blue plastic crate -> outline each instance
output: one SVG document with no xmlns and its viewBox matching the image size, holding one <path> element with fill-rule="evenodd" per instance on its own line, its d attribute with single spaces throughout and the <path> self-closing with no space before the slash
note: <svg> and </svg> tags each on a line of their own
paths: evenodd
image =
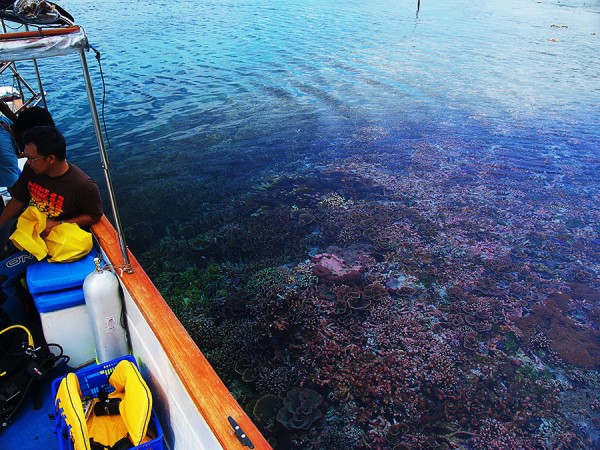
<svg viewBox="0 0 600 450">
<path fill-rule="evenodd" d="M 78 378 L 83 396 L 98 397 L 98 392 L 103 391 L 109 393 L 115 390 L 107 380 L 119 362 L 123 360 L 128 360 L 137 366 L 137 363 L 134 357 L 130 355 L 129 355 L 103 363 L 85 368 L 75 372 Z M 56 432 L 60 450 L 73 450 L 73 445 L 70 435 L 70 426 L 66 424 L 58 405 L 55 402 Z M 142 450 L 165 450 L 164 443 L 163 433 L 155 413 L 153 410 L 149 426 L 149 430 L 153 430 L 156 438 L 148 442 L 132 448 Z M 64 376 L 54 379 L 52 386 L 52 391 L 53 397 L 55 400 L 59 385 Z"/>
</svg>

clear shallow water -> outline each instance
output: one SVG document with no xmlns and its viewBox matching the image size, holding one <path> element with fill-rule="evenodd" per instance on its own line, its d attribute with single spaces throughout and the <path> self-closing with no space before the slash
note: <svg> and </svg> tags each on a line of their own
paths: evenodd
<svg viewBox="0 0 600 450">
<path fill-rule="evenodd" d="M 279 448 L 442 448 L 453 445 L 463 448 L 592 448 L 599 445 L 600 331 L 598 326 L 600 291 L 600 157 L 597 106 L 600 102 L 600 6 L 599 2 L 455 2 L 451 5 L 423 1 L 417 17 L 416 2 L 286 1 L 128 3 L 127 13 L 116 13 L 121 2 L 61 2 L 85 26 L 92 42 L 102 53 L 107 92 L 106 119 L 113 148 L 110 152 L 118 198 L 131 247 L 234 394 Z M 322 396 L 301 424 L 290 421 L 279 395 L 297 400 L 299 385 Z M 76 109 L 55 115 L 72 142 L 87 128 Z M 86 170 L 100 177 L 90 141 L 74 144 L 71 150 Z M 84 106 L 63 67 L 54 68 L 63 98 Z M 322 276 L 327 265 L 343 274 L 358 266 L 362 278 L 341 283 Z M 345 266 L 335 267 L 333 256 L 309 259 L 323 252 L 345 259 Z"/>
<path fill-rule="evenodd" d="M 357 2 L 338 7 L 322 1 L 292 2 L 207 3 L 200 8 L 193 2 L 168 3 L 158 7 L 142 3 L 131 6 L 137 14 L 108 15 L 120 5 L 109 3 L 102 8 L 92 2 L 65 4 L 85 22 L 93 43 L 103 52 L 108 94 L 107 113 L 110 135 L 115 143 L 113 165 L 146 171 L 149 165 L 156 166 L 148 177 L 172 177 L 174 170 L 179 176 L 201 177 L 205 169 L 235 173 L 237 179 L 263 176 L 269 162 L 278 165 L 363 151 L 360 135 L 376 127 L 387 139 L 375 138 L 374 146 L 386 146 L 396 138 L 431 139 L 450 135 L 466 141 L 479 141 L 480 155 L 499 145 L 512 149 L 512 162 L 531 170 L 544 152 L 578 158 L 593 150 L 596 143 L 595 108 L 598 99 L 597 4 L 513 2 L 506 5 L 424 5 L 417 19 L 414 4 L 381 1 L 367 6 Z M 147 159 L 164 154 L 166 147 L 174 157 L 159 164 L 148 164 Z M 67 131 L 76 134 L 80 124 L 65 117 Z"/>
</svg>

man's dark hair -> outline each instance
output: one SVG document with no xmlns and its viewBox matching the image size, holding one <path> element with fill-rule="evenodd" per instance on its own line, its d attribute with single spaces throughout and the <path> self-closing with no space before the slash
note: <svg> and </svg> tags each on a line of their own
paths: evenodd
<svg viewBox="0 0 600 450">
<path fill-rule="evenodd" d="M 32 143 L 36 145 L 37 151 L 41 156 L 47 156 L 54 155 L 57 159 L 62 161 L 66 159 L 66 142 L 63 136 L 56 127 L 50 126 L 39 126 L 30 129 L 23 134 L 22 142 L 25 145 Z"/>
<path fill-rule="evenodd" d="M 31 128 L 38 126 L 50 126 L 54 127 L 55 123 L 47 109 L 42 107 L 34 106 L 26 109 L 19 113 L 15 120 L 13 121 L 12 128 L 13 132 L 22 133 Z"/>
</svg>

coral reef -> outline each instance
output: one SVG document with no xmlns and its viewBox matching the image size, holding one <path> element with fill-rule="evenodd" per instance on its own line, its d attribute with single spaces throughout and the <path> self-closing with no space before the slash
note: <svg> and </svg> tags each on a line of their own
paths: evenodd
<svg viewBox="0 0 600 450">
<path fill-rule="evenodd" d="M 151 273 L 183 323 L 227 385 L 278 449 L 572 448 L 580 449 L 600 447 L 600 308 L 600 215 L 598 194 L 582 197 L 576 177 L 569 183 L 535 177 L 497 159 L 483 160 L 475 148 L 457 150 L 450 140 L 444 145 L 411 142 L 408 166 L 399 166 L 394 152 L 354 156 L 268 178 L 233 198 L 227 198 L 201 217 L 172 226 L 166 238 L 143 255 Z M 176 254 L 177 258 L 153 261 L 162 252 Z M 182 266 L 179 256 L 196 263 Z M 148 241 L 142 229 L 138 239 Z"/>
</svg>

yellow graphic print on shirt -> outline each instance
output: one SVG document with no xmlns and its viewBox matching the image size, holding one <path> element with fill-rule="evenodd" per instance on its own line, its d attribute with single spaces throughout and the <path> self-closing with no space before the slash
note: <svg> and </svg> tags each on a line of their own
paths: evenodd
<svg viewBox="0 0 600 450">
<path fill-rule="evenodd" d="M 30 205 L 35 205 L 40 211 L 44 213 L 50 218 L 55 218 L 61 215 L 63 211 L 64 197 L 55 193 L 50 192 L 50 190 L 41 186 L 34 182 L 28 182 L 28 188 L 31 196 Z"/>
</svg>

